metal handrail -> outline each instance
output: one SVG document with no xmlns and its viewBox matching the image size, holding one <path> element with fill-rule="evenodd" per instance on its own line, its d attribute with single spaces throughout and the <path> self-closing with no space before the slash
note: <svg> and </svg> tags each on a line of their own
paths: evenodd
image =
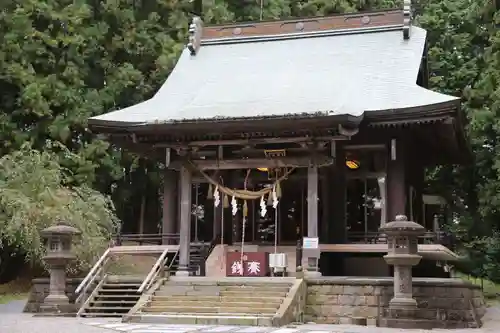
<svg viewBox="0 0 500 333">
<path fill-rule="evenodd" d="M 179 252 L 179 250 L 177 250 L 174 255 L 174 256 L 171 261 L 169 265 L 168 264 L 168 269 L 171 270 L 171 268 L 173 265 L 173 264 L 178 256 Z"/>
<path fill-rule="evenodd" d="M 93 276 L 97 274 L 99 270 L 100 272 L 100 268 L 104 262 L 107 258 L 108 254 L 110 253 L 110 249 L 108 248 L 92 268 L 89 272 L 84 279 L 75 290 L 75 294 L 79 294 L 86 286 L 90 284 L 89 280 L 94 280 Z"/>
<path fill-rule="evenodd" d="M 92 298 L 96 295 L 98 291 L 106 281 L 108 275 L 106 273 L 94 289 L 92 293 L 89 296 L 82 304 L 79 309 L 76 315 L 78 317 L 82 316 L 81 315 L 84 311 L 86 307 L 90 302 Z M 79 297 L 79 298 L 86 294 L 84 293 L 82 293 Z M 75 303 L 75 304 L 79 304 L 78 302 L 78 298 L 77 300 Z"/>
<path fill-rule="evenodd" d="M 98 268 L 92 276 L 79 295 L 75 301 L 75 304 L 79 304 L 85 302 L 84 296 L 86 296 L 90 287 L 94 283 L 98 276 L 104 277 L 103 276 L 103 274 L 104 268 L 107 263 L 110 257 L 106 257 L 104 261 L 102 261 L 102 265 L 98 267 Z M 75 294 L 77 294 L 76 291 Z"/>
<path fill-rule="evenodd" d="M 157 277 L 160 271 L 160 268 L 165 266 L 165 261 L 167 257 L 168 260 L 168 249 L 167 249 L 163 251 L 163 252 L 160 256 L 155 263 L 147 276 L 144 280 L 140 287 L 138 288 L 138 292 L 141 293 L 146 289 L 149 288 L 152 283 Z"/>
</svg>

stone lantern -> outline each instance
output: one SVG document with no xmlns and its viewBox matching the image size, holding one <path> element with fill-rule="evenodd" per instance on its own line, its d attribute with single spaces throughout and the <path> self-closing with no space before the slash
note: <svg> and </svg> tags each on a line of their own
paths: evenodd
<svg viewBox="0 0 500 333">
<path fill-rule="evenodd" d="M 55 225 L 42 230 L 41 234 L 46 242 L 46 255 L 42 258 L 47 265 L 50 276 L 50 282 L 49 295 L 45 298 L 44 303 L 41 307 L 44 311 L 65 312 L 70 308 L 69 304 L 69 300 L 66 294 L 66 268 L 69 263 L 77 258 L 71 251 L 72 241 L 73 237 L 82 234 L 79 230 L 70 226 L 64 225 Z"/>
<path fill-rule="evenodd" d="M 390 300 L 389 307 L 390 317 L 397 318 L 410 318 L 414 317 L 417 307 L 417 301 L 413 298 L 412 283 L 412 267 L 417 265 L 420 261 L 422 257 L 418 253 L 418 237 L 425 233 L 425 228 L 419 224 L 414 222 L 408 221 L 406 216 L 398 215 L 395 221 L 385 224 L 379 231 L 387 235 L 388 243 L 388 253 L 384 257 L 387 264 L 394 266 L 394 297 Z"/>
</svg>

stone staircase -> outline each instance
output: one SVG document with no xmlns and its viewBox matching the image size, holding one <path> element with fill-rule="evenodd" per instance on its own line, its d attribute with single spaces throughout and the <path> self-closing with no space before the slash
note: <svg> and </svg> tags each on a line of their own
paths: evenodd
<svg viewBox="0 0 500 333">
<path fill-rule="evenodd" d="M 131 310 L 131 315 L 127 316 L 123 321 L 146 323 L 144 322 L 187 324 L 218 324 L 241 325 L 279 326 L 277 319 L 290 303 L 285 301 L 291 294 L 291 290 L 297 280 L 293 278 L 225 278 L 216 280 L 202 277 L 170 277 L 169 281 L 159 284 L 156 290 L 140 300 L 135 312 Z"/>
<path fill-rule="evenodd" d="M 140 298 L 142 296 L 137 291 L 143 281 L 143 277 L 115 276 L 107 277 L 103 283 L 99 285 L 79 312 L 79 315 L 83 317 L 122 317 L 130 311 Z"/>
</svg>

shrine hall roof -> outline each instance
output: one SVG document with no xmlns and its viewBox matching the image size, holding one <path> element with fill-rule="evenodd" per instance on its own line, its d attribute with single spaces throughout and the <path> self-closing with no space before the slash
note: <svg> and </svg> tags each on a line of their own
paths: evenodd
<svg viewBox="0 0 500 333">
<path fill-rule="evenodd" d="M 183 51 L 175 67 L 158 92 L 150 99 L 136 105 L 89 119 L 90 125 L 109 126 L 139 126 L 148 124 L 232 120 L 346 115 L 361 119 L 366 115 L 388 114 L 397 116 L 409 113 L 424 113 L 428 110 L 459 108 L 458 98 L 434 92 L 418 86 L 416 82 L 426 42 L 426 30 L 412 26 L 403 19 L 403 10 L 359 15 L 348 15 L 299 21 L 283 21 L 275 23 L 259 23 L 227 27 L 207 27 L 199 31 L 196 24 L 192 25 L 193 32 L 191 42 Z M 356 19 L 357 24 L 349 24 L 351 19 Z"/>
</svg>

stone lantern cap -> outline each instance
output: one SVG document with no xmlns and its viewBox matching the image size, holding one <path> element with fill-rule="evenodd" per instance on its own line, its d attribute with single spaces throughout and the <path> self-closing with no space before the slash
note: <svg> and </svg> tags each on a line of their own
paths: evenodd
<svg viewBox="0 0 500 333">
<path fill-rule="evenodd" d="M 402 236 L 409 235 L 407 236 L 413 235 L 417 236 L 425 234 L 425 228 L 419 224 L 408 220 L 405 215 L 398 215 L 394 221 L 387 223 L 379 229 L 379 231 L 386 234 L 390 236 L 393 235 L 398 235 Z"/>
<path fill-rule="evenodd" d="M 81 234 L 81 231 L 73 227 L 66 225 L 61 225 L 63 224 L 59 225 L 51 226 L 42 230 L 41 233 L 42 237 L 47 238 L 49 238 L 55 236 L 76 236 Z"/>
</svg>

